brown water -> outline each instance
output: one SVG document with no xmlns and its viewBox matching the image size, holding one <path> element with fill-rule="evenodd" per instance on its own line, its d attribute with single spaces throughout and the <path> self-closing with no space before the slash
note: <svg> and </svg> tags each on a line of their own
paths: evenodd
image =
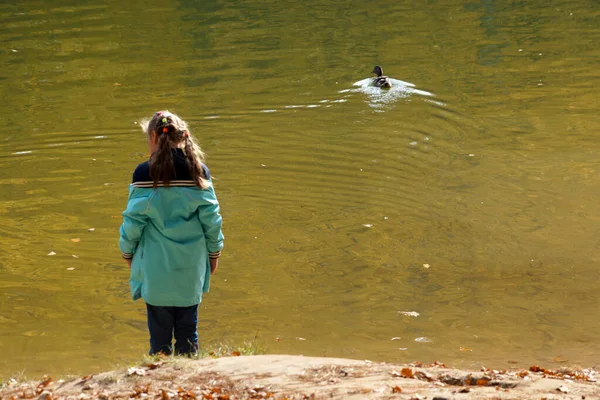
<svg viewBox="0 0 600 400">
<path fill-rule="evenodd" d="M 147 350 L 144 304 L 130 302 L 127 271 L 117 247 L 118 229 L 132 170 L 148 156 L 144 138 L 134 122 L 160 109 L 169 109 L 186 118 L 208 154 L 225 221 L 226 248 L 211 290 L 201 307 L 199 328 L 202 341 L 238 343 L 255 338 L 268 352 L 349 357 L 398 362 L 439 360 L 458 366 L 595 365 L 598 352 L 600 185 L 597 156 L 600 150 L 599 83 L 600 5 L 595 1 L 464 2 L 452 0 L 422 2 L 362 1 L 334 2 L 311 1 L 217 2 L 171 1 L 127 2 L 32 1 L 0 4 L 1 114 L 0 127 L 0 376 L 87 373 L 138 360 Z M 352 85 L 367 77 L 375 64 L 381 64 L 388 75 L 415 85 L 383 94 Z M 418 317 L 405 316 L 398 311 L 417 311 Z"/>
</svg>

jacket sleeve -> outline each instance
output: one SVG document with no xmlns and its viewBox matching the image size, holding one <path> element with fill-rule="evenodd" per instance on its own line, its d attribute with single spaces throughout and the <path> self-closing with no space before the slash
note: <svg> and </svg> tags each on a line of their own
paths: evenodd
<svg viewBox="0 0 600 400">
<path fill-rule="evenodd" d="M 207 248 L 210 258 L 219 258 L 223 245 L 224 237 L 222 231 L 222 218 L 220 214 L 220 209 L 218 201 L 211 182 L 209 187 L 203 190 L 202 191 L 201 201 L 198 210 L 198 216 L 204 231 L 207 243 Z"/>
<path fill-rule="evenodd" d="M 131 187 L 126 210 L 122 213 L 123 217 L 123 222 L 120 229 L 120 235 L 119 246 L 124 258 L 128 259 L 132 258 L 140 241 L 142 233 L 148 221 L 147 210 L 149 203 L 149 197 L 146 189 L 138 189 Z"/>
</svg>

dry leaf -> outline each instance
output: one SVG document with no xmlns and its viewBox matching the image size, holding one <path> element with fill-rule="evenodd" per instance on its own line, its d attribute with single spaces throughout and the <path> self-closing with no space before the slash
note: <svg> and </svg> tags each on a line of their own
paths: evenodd
<svg viewBox="0 0 600 400">
<path fill-rule="evenodd" d="M 306 339 L 302 337 L 296 337 L 297 340 L 302 341 L 306 341 Z"/>
<path fill-rule="evenodd" d="M 237 351 L 234 351 L 230 354 L 233 356 L 237 356 L 235 357 L 240 356 L 241 356 L 241 352 Z"/>
<path fill-rule="evenodd" d="M 77 255 L 72 255 L 72 257 L 77 259 L 80 257 Z"/>
<path fill-rule="evenodd" d="M 52 251 L 48 253 L 48 256 L 53 256 L 57 254 L 53 251 Z"/>
<path fill-rule="evenodd" d="M 400 340 L 402 338 L 400 337 L 394 337 L 391 339 L 392 341 L 396 340 Z"/>
<path fill-rule="evenodd" d="M 95 228 L 89 228 L 88 231 L 91 232 L 95 231 Z"/>
<path fill-rule="evenodd" d="M 69 271 L 75 270 L 75 268 L 74 267 L 70 267 L 66 269 Z"/>
<path fill-rule="evenodd" d="M 414 374 L 411 368 L 402 368 L 401 372 L 401 376 L 407 378 L 414 378 Z"/>
<path fill-rule="evenodd" d="M 76 243 L 81 241 L 81 239 L 79 238 L 73 238 L 71 239 L 70 240 L 70 241 Z"/>
<path fill-rule="evenodd" d="M 430 267 L 430 265 L 428 264 L 423 264 L 423 267 L 427 269 L 431 268 Z"/>
<path fill-rule="evenodd" d="M 397 386 L 394 386 L 392 389 L 392 393 L 401 393 L 402 391 L 401 387 Z"/>
<path fill-rule="evenodd" d="M 532 372 L 544 372 L 546 371 L 542 368 L 538 366 L 532 366 L 528 369 Z"/>
<path fill-rule="evenodd" d="M 47 386 L 52 382 L 52 378 L 50 377 L 44 377 L 44 380 L 43 380 L 37 385 L 36 392 L 38 394 L 42 393 L 46 387 Z"/>
<path fill-rule="evenodd" d="M 472 351 L 472 349 L 464 347 L 460 346 L 462 347 L 459 347 L 459 350 L 463 352 Z"/>
<path fill-rule="evenodd" d="M 362 226 L 369 228 L 370 228 L 374 225 L 370 224 L 363 224 Z"/>
<path fill-rule="evenodd" d="M 280 337 L 276 337 L 274 340 L 277 342 L 281 342 L 281 338 Z"/>
</svg>

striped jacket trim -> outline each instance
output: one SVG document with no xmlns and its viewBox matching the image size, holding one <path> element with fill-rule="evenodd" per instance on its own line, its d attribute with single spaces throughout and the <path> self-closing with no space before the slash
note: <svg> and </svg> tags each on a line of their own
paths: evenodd
<svg viewBox="0 0 600 400">
<path fill-rule="evenodd" d="M 169 182 L 169 187 L 192 187 L 197 186 L 196 182 L 192 180 L 174 180 Z M 140 181 L 132 183 L 132 187 L 143 188 L 154 188 L 154 181 Z M 157 187 L 165 187 L 166 185 L 162 181 L 158 181 Z"/>
</svg>

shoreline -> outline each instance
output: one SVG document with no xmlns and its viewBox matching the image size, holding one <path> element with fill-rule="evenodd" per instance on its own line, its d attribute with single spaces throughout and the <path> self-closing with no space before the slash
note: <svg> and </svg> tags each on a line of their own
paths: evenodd
<svg viewBox="0 0 600 400">
<path fill-rule="evenodd" d="M 87 376 L 56 380 L 49 377 L 37 381 L 19 382 L 12 380 L 0 387 L 0 400 L 37 398 L 41 400 L 67 399 L 148 399 L 175 400 L 216 399 L 220 400 L 249 399 L 393 399 L 517 399 L 589 399 L 600 398 L 600 386 L 596 380 L 598 372 L 592 369 L 572 370 L 564 368 L 552 370 L 534 366 L 526 370 L 485 370 L 473 371 L 450 368 L 441 363 L 428 364 L 396 364 L 335 358 L 282 355 L 252 355 L 216 358 L 190 359 L 168 357 L 156 362 L 145 362 L 133 367 L 120 369 Z"/>
</svg>

